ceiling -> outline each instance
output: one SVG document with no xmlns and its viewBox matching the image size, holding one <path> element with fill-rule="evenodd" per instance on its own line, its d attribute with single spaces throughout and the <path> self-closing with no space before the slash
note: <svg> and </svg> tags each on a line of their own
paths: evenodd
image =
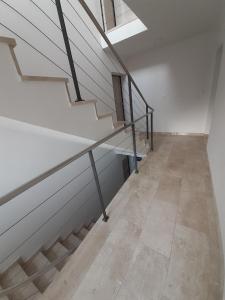
<svg viewBox="0 0 225 300">
<path fill-rule="evenodd" d="M 145 32 L 131 38 L 123 41 L 115 45 L 120 54 L 125 57 L 129 57 L 152 48 L 161 47 L 164 45 L 171 43 L 205 32 L 212 30 L 214 28 L 220 8 L 220 0 L 137 0 L 124 0 L 127 4 L 148 28 L 148 31 Z"/>
</svg>

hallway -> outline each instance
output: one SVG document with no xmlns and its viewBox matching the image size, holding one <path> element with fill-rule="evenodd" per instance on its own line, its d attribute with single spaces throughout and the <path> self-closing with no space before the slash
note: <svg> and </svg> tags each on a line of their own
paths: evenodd
<svg viewBox="0 0 225 300">
<path fill-rule="evenodd" d="M 141 162 L 139 175 L 133 174 L 119 192 L 107 209 L 110 217 L 109 222 L 105 224 L 100 218 L 81 246 L 71 258 L 69 262 L 46 292 L 45 299 L 102 300 L 102 299 L 133 300 L 222 300 L 222 272 L 223 266 L 216 211 L 209 170 L 206 149 L 206 137 L 188 136 L 165 136 L 161 135 L 156 137 L 156 145 L 154 153 L 150 153 L 146 159 Z"/>
</svg>

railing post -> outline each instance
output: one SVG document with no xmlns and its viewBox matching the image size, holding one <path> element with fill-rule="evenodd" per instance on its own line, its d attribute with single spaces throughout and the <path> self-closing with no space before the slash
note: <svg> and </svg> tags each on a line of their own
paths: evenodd
<svg viewBox="0 0 225 300">
<path fill-rule="evenodd" d="M 102 1 L 104 0 L 100 0 L 101 15 L 102 19 L 103 27 L 104 32 L 106 32 L 105 21 L 104 14 L 103 5 Z"/>
<path fill-rule="evenodd" d="M 64 18 L 61 4 L 60 0 L 55 0 L 55 2 L 57 9 L 59 19 L 62 31 L 64 41 L 68 57 L 70 67 L 74 85 L 77 97 L 77 101 L 82 101 L 79 86 L 75 69 L 74 64 L 73 58 L 71 50 L 67 32 Z"/>
<path fill-rule="evenodd" d="M 151 151 L 154 151 L 154 134 L 153 119 L 153 110 L 151 113 Z"/>
<path fill-rule="evenodd" d="M 103 221 L 107 222 L 109 218 L 109 217 L 106 213 L 105 205 L 104 202 L 102 193 L 98 176 L 94 159 L 92 150 L 90 151 L 89 152 L 89 156 L 91 164 L 94 177 L 98 193 L 101 207 L 103 215 Z"/>
<path fill-rule="evenodd" d="M 146 106 L 146 137 L 148 141 L 149 139 L 149 109 L 147 104 Z"/>
<path fill-rule="evenodd" d="M 114 0 L 110 0 L 112 1 L 112 5 L 114 20 L 114 24 L 116 28 L 117 25 L 116 13 L 115 8 L 115 4 Z"/>
<path fill-rule="evenodd" d="M 131 116 L 132 130 L 133 147 L 134 155 L 135 171 L 136 175 L 138 172 L 138 162 L 137 158 L 136 141 L 136 136 L 134 120 L 133 107 L 132 90 L 131 81 L 129 76 L 128 78 L 128 83 L 129 95 L 130 111 Z"/>
</svg>

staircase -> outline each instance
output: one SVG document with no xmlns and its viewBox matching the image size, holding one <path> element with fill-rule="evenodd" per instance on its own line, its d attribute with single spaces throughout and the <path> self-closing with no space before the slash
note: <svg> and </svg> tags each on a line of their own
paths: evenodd
<svg viewBox="0 0 225 300">
<path fill-rule="evenodd" d="M 4 273 L 0 274 L 0 300 L 37 300 L 41 299 L 42 295 L 50 284 L 54 281 L 54 277 L 61 271 L 67 262 L 70 255 L 75 252 L 95 223 L 91 222 L 88 226 L 83 226 L 79 232 L 72 232 L 64 239 L 57 240 L 52 246 L 47 249 L 43 248 L 27 261 L 20 259 L 8 268 Z M 1 296 L 1 290 L 17 286 L 23 282 L 22 286 L 6 294 Z M 49 267 L 49 271 L 42 271 Z"/>
<path fill-rule="evenodd" d="M 0 101 L 1 109 L 1 116 L 39 126 L 86 139 L 87 145 L 99 140 L 119 129 L 125 125 L 113 119 L 113 114 L 109 113 L 102 115 L 98 115 L 96 104 L 98 100 L 93 100 L 76 102 L 72 100 L 69 91 L 67 78 L 37 76 L 23 75 L 14 51 L 16 44 L 15 39 L 4 37 L 0 37 L 0 60 L 2 77 L 0 83 L 1 97 Z M 120 154 L 132 155 L 132 141 L 127 139 L 128 134 L 122 131 L 119 135 L 108 142 L 108 146 L 118 146 L 116 151 Z M 143 141 L 138 138 L 137 151 L 139 156 L 145 156 L 147 150 Z M 27 113 L 33 111 L 33 114 Z M 86 122 L 83 121 L 85 117 Z"/>
<path fill-rule="evenodd" d="M 86 81 L 80 82 L 75 69 L 76 64 L 70 52 L 69 42 L 64 22 L 64 14 L 61 7 L 60 0 L 52 1 L 53 8 L 57 8 L 60 26 L 56 25 L 60 31 L 60 43 L 64 40 L 66 51 L 62 50 L 70 67 L 70 72 L 64 72 L 71 78 L 59 77 L 28 75 L 23 72 L 15 51 L 16 39 L 5 36 L 0 36 L 0 54 L 1 74 L 0 87 L 1 95 L 0 100 L 1 118 L 34 126 L 40 130 L 49 129 L 58 134 L 68 135 L 76 140 L 80 148 L 62 160 L 54 162 L 50 167 L 45 162 L 44 169 L 39 170 L 34 176 L 29 173 L 28 179 L 6 190 L 0 197 L 0 208 L 2 205 L 2 222 L 5 227 L 0 236 L 7 246 L 2 252 L 0 283 L 0 298 L 11 300 L 41 299 L 47 288 L 63 268 L 69 257 L 79 246 L 93 226 L 93 222 L 77 231 L 83 224 L 97 218 L 102 214 L 104 223 L 108 221 L 106 208 L 118 190 L 113 190 L 113 181 L 119 189 L 129 175 L 133 170 L 138 174 L 138 164 L 139 158 L 145 156 L 151 140 L 151 150 L 153 150 L 153 109 L 148 103 L 121 59 L 107 38 L 91 11 L 83 0 L 78 0 L 83 12 L 88 15 L 96 28 L 103 37 L 111 50 L 125 77 L 126 91 L 129 99 L 124 107 L 126 122 L 116 122 L 114 98 L 112 113 L 99 113 L 96 94 L 96 99 L 83 100 L 80 88 L 85 87 Z M 73 82 L 77 98 L 71 97 L 71 82 Z M 133 160 L 127 158 L 123 161 L 117 154 L 132 156 Z M 8 147 L 11 158 L 16 151 L 15 147 Z M 21 17 L 21 13 L 9 5 L 5 4 L 9 7 Z M 13 30 L 6 26 L 7 30 L 21 39 Z M 17 177 L 21 177 L 18 168 L 15 172 Z M 31 46 L 31 48 L 41 54 L 41 51 Z M 47 155 L 43 154 L 44 158 L 48 160 L 49 151 Z M 111 78 L 113 73 L 107 65 Z M 34 142 L 34 135 L 28 140 Z M 32 160 L 36 161 L 36 156 L 32 155 Z M 30 5 L 34 1 L 26 1 Z M 8 215 L 13 219 L 8 221 Z M 69 229 L 64 228 L 68 223 Z M 28 164 L 28 171 L 32 167 Z M 118 186 L 118 179 L 122 184 Z M 87 76 L 94 77 L 93 73 Z M 94 87 L 90 84 L 89 90 Z M 26 44 L 30 42 L 23 39 Z M 42 30 L 36 26 L 39 32 Z M 110 95 L 112 99 L 112 89 Z M 132 99 L 136 96 L 137 100 Z"/>
</svg>

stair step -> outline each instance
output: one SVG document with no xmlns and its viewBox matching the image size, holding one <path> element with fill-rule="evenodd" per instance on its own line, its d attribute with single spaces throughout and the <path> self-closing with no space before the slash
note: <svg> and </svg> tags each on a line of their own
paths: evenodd
<svg viewBox="0 0 225 300">
<path fill-rule="evenodd" d="M 42 295 L 41 294 L 37 294 L 33 296 L 32 296 L 25 300 L 41 300 L 42 299 Z M 1 300 L 1 299 L 0 298 L 0 300 Z M 10 298 L 10 300 L 11 300 L 11 299 Z M 12 300 L 13 300 L 13 299 L 12 298 Z"/>
<path fill-rule="evenodd" d="M 87 228 L 83 227 L 81 229 L 76 235 L 82 240 L 86 237 L 89 232 L 89 230 Z"/>
<path fill-rule="evenodd" d="M 23 266 L 24 269 L 26 273 L 30 276 L 36 273 L 41 271 L 47 266 L 51 263 L 45 255 L 41 252 L 40 252 L 37 254 L 31 259 L 26 263 Z M 35 285 L 37 286 L 39 290 L 43 293 L 53 280 L 54 275 L 59 271 L 54 267 L 52 269 L 38 278 L 34 280 Z"/>
<path fill-rule="evenodd" d="M 2 275 L 1 280 L 1 287 L 5 289 L 16 285 L 23 282 L 29 278 L 19 263 L 15 263 Z M 25 300 L 29 299 L 34 296 L 39 294 L 39 291 L 37 287 L 31 282 L 28 283 L 22 287 L 10 293 L 9 294 L 9 299 L 18 300 Z"/>
<path fill-rule="evenodd" d="M 118 129 L 124 127 L 126 123 L 125 121 L 118 121 L 113 123 L 115 129 Z"/>
<path fill-rule="evenodd" d="M 77 236 L 72 233 L 73 234 L 70 234 L 63 242 L 62 240 L 62 244 L 69 250 L 72 251 L 74 250 L 75 252 L 76 248 L 78 248 L 81 242 L 81 238 L 80 240 Z"/>
<path fill-rule="evenodd" d="M 92 229 L 95 224 L 96 223 L 92 222 L 87 226 L 86 227 L 88 230 L 89 231 Z"/>
<path fill-rule="evenodd" d="M 69 252 L 67 248 L 60 242 L 58 242 L 55 244 L 49 249 L 45 252 L 45 254 L 50 261 L 52 262 L 61 257 L 65 255 Z M 66 259 L 55 267 L 59 270 L 61 270 L 66 263 L 67 261 L 67 259 Z"/>
<path fill-rule="evenodd" d="M 6 296 L 2 296 L 4 297 L 0 297 L 0 300 L 8 300 L 10 299 Z M 1 285 L 0 287 L 0 291 L 3 289 Z"/>
</svg>

